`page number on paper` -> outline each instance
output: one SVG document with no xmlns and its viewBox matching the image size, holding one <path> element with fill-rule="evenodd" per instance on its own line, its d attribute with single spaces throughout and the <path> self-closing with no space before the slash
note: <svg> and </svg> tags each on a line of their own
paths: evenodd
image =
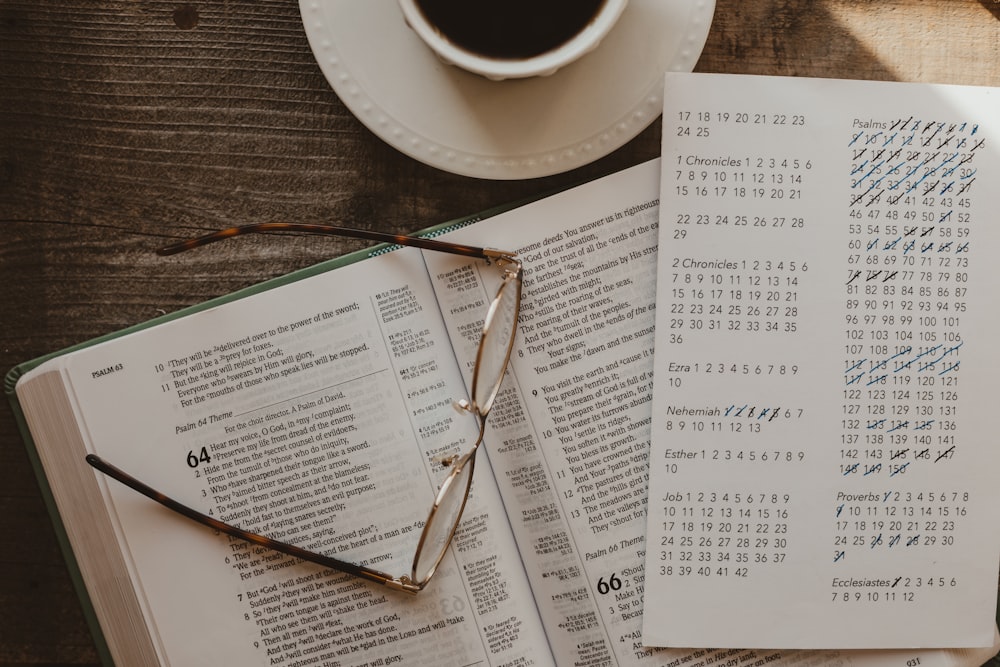
<svg viewBox="0 0 1000 667">
<path fill-rule="evenodd" d="M 187 465 L 191 468 L 196 468 L 203 463 L 211 463 L 211 458 L 206 447 L 203 446 L 197 454 L 194 450 L 189 451 L 186 458 Z"/>
<path fill-rule="evenodd" d="M 612 573 L 606 581 L 604 577 L 600 578 L 597 583 L 597 590 L 599 594 L 606 595 L 611 592 L 620 590 L 622 587 L 622 580 L 618 577 L 616 573 Z"/>
</svg>

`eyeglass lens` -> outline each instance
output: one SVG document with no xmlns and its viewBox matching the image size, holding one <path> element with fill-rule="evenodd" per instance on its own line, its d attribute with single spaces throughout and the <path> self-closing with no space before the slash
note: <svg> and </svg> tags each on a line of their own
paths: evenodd
<svg viewBox="0 0 1000 667">
<path fill-rule="evenodd" d="M 423 541 L 415 559 L 413 567 L 413 575 L 416 583 L 421 583 L 431 576 L 446 551 L 458 522 L 466 500 L 474 466 L 474 456 L 464 456 L 459 464 L 460 468 L 446 480 L 446 487 L 442 489 L 437 506 L 432 512 L 424 531 Z"/>
<path fill-rule="evenodd" d="M 485 415 L 490 409 L 495 398 L 504 374 L 514 335 L 519 303 L 519 286 L 516 280 L 505 280 L 486 317 L 483 336 L 480 346 L 476 375 L 473 381 L 473 401 L 480 414 Z"/>
</svg>

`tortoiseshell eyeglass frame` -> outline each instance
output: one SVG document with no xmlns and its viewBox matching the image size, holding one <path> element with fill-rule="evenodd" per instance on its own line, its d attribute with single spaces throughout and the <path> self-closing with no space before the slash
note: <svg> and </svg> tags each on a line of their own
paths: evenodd
<svg viewBox="0 0 1000 667">
<path fill-rule="evenodd" d="M 492 316 L 505 290 L 514 290 L 515 299 L 513 317 L 514 326 L 509 334 L 500 373 L 482 405 L 464 400 L 456 402 L 457 406 L 475 415 L 479 422 L 479 434 L 471 448 L 464 454 L 450 457 L 442 462 L 451 467 L 433 503 L 416 549 L 410 575 L 397 576 L 321 554 L 258 534 L 218 520 L 167 496 L 94 454 L 88 454 L 85 461 L 99 471 L 181 515 L 227 535 L 331 569 L 382 584 L 392 589 L 415 594 L 424 588 L 433 576 L 457 530 L 469 494 L 476 453 L 483 438 L 486 418 L 496 396 L 510 358 L 521 300 L 522 264 L 514 253 L 447 242 L 434 239 L 317 224 L 275 222 L 246 225 L 226 229 L 166 246 L 156 252 L 161 255 L 172 255 L 216 242 L 251 233 L 297 233 L 346 237 L 450 253 L 484 260 L 497 265 L 503 273 L 502 283 L 488 310 L 473 371 L 473 388 L 478 377 L 484 342 L 488 339 Z M 463 493 L 460 506 L 443 547 L 423 577 L 417 577 L 417 565 L 427 538 L 427 532 L 443 499 L 455 490 L 449 487 L 469 467 L 465 489 L 456 489 Z"/>
</svg>

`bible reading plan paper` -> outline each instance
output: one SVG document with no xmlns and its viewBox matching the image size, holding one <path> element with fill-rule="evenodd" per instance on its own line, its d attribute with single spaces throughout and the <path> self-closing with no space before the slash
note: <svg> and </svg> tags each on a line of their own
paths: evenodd
<svg viewBox="0 0 1000 667">
<path fill-rule="evenodd" d="M 983 647 L 993 640 L 998 560 L 998 461 L 992 428 L 997 370 L 997 262 L 1000 90 L 941 85 L 714 75 L 668 75 L 665 97 L 655 354 L 643 637 L 644 645 L 767 648 Z"/>
</svg>

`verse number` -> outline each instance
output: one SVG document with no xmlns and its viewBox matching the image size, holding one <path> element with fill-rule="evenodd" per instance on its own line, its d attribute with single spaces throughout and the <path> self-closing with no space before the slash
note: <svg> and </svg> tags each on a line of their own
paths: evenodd
<svg viewBox="0 0 1000 667">
<path fill-rule="evenodd" d="M 683 137 L 688 137 L 692 136 L 701 137 L 710 137 L 710 129 L 707 127 L 696 127 L 692 133 L 692 128 L 688 126 L 679 126 L 677 129 L 676 136 Z"/>
<path fill-rule="evenodd" d="M 598 594 L 605 595 L 612 591 L 619 591 L 622 587 L 622 580 L 614 573 L 612 573 L 606 582 L 604 577 L 599 578 L 597 585 Z"/>
<path fill-rule="evenodd" d="M 210 463 L 211 459 L 206 447 L 202 447 L 198 453 L 193 450 L 188 452 L 186 460 L 189 467 L 196 468 L 203 463 Z"/>
</svg>

